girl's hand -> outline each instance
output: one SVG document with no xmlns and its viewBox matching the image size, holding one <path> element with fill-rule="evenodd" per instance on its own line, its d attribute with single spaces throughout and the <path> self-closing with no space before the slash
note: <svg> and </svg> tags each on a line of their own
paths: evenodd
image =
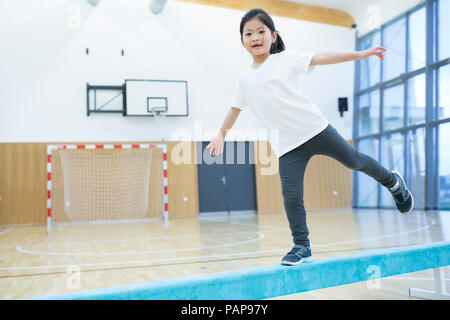
<svg viewBox="0 0 450 320">
<path fill-rule="evenodd" d="M 223 153 L 224 139 L 221 133 L 218 133 L 216 137 L 210 142 L 206 148 L 208 149 L 212 149 L 210 151 L 210 155 L 215 155 Z"/>
<path fill-rule="evenodd" d="M 362 51 L 360 51 L 360 60 L 363 60 L 371 56 L 377 55 L 381 60 L 384 60 L 384 51 L 386 51 L 386 48 L 379 46 L 381 47 L 377 47 L 369 49 Z"/>
</svg>

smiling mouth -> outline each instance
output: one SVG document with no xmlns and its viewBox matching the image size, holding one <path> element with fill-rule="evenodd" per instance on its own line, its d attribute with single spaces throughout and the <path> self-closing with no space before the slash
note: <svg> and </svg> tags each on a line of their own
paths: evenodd
<svg viewBox="0 0 450 320">
<path fill-rule="evenodd" d="M 261 45 L 256 45 L 252 46 L 252 48 L 257 48 L 263 46 Z"/>
</svg>

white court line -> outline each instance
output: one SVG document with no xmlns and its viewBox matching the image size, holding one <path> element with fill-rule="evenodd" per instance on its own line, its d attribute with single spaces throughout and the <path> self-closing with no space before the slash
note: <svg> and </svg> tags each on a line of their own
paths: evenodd
<svg viewBox="0 0 450 320">
<path fill-rule="evenodd" d="M 320 247 L 324 247 L 345 244 L 350 244 L 360 242 L 370 241 L 383 239 L 391 237 L 395 237 L 411 233 L 414 233 L 431 227 L 436 224 L 435 220 L 431 218 L 427 218 L 430 220 L 430 224 L 414 229 L 397 233 L 385 235 L 374 237 L 359 239 L 344 241 L 334 242 L 322 244 L 311 245 L 311 248 Z M 248 223 L 234 222 L 230 223 L 250 226 L 266 227 L 269 228 L 276 228 L 278 227 L 267 226 Z"/>
<path fill-rule="evenodd" d="M 270 253 L 285 251 L 285 249 L 271 249 L 273 250 L 253 251 L 236 253 L 209 255 L 191 257 L 179 258 L 166 258 L 162 259 L 140 260 L 132 261 L 114 262 L 100 263 L 78 264 L 55 265 L 41 266 L 27 266 L 5 267 L 0 267 L 0 271 L 10 271 L 25 270 L 48 269 L 55 269 L 66 268 L 74 266 L 83 267 L 115 266 L 121 265 L 136 264 L 145 264 L 159 262 L 171 262 L 184 261 L 193 259 L 197 260 L 202 259 L 207 259 L 203 261 L 192 261 L 196 263 L 202 262 L 205 263 L 209 262 L 209 258 L 220 258 L 236 256 L 248 256 L 253 254 Z M 423 279 L 423 278 L 403 278 L 406 280 L 414 280 Z M 400 278 L 392 278 L 381 278 L 384 279 L 402 279 Z M 426 278 L 424 279 L 431 280 L 435 280 Z M 264 259 L 264 256 L 260 257 Z M 448 281 L 450 279 L 445 279 Z"/>
<path fill-rule="evenodd" d="M 7 233 L 13 229 L 9 228 L 5 230 L 1 232 L 0 231 L 0 235 L 3 235 Z"/>
<path fill-rule="evenodd" d="M 81 267 L 84 266 L 94 266 L 115 265 L 138 264 L 143 264 L 151 262 L 159 262 L 182 261 L 193 259 L 205 259 L 217 257 L 228 257 L 252 254 L 256 254 L 274 252 L 283 252 L 288 249 L 274 249 L 272 250 L 268 250 L 256 251 L 240 253 L 232 253 L 217 255 L 210 255 L 193 257 L 179 258 L 169 258 L 165 259 L 145 260 L 129 261 L 121 262 L 109 262 L 103 263 L 85 264 L 77 265 Z M 340 244 L 345 244 L 382 239 L 386 237 L 392 237 L 400 235 L 419 231 L 424 229 L 429 228 L 436 223 L 435 220 L 430 218 L 431 224 L 427 225 L 423 227 L 403 232 L 388 235 L 384 235 L 379 237 L 374 237 L 366 239 L 360 239 L 338 242 L 323 244 L 316 245 L 313 247 L 322 247 L 335 245 Z M 60 266 L 41 266 L 7 267 L 1 267 L 0 270 L 13 270 L 36 269 L 43 269 L 67 267 L 72 265 L 64 265 Z M 175 250 L 168 250 L 171 252 L 177 251 Z M 257 226 L 254 223 L 253 226 Z M 268 227 L 267 225 L 262 227 Z M 248 225 L 253 225 L 251 224 L 245 224 Z M 240 224 L 246 225 L 242 223 Z"/>
<path fill-rule="evenodd" d="M 413 281 L 411 280 L 418 281 L 435 281 L 435 279 L 433 278 L 425 278 L 403 277 L 398 277 L 394 278 L 392 277 L 388 277 L 386 278 L 382 278 L 380 279 L 387 280 L 402 280 Z M 450 283 L 450 279 L 445 279 L 445 281 L 449 281 Z"/>
<path fill-rule="evenodd" d="M 94 256 L 115 255 L 146 254 L 150 253 L 152 254 L 156 253 L 171 252 L 190 251 L 199 250 L 220 248 L 227 247 L 236 246 L 249 243 L 258 241 L 266 237 L 262 232 L 256 232 L 247 232 L 250 233 L 256 234 L 259 236 L 256 238 L 244 241 L 230 243 L 221 245 L 205 246 L 192 248 L 174 249 L 159 250 L 137 251 L 115 252 L 107 252 L 82 253 L 64 252 L 52 252 L 38 251 L 26 250 L 17 245 L 16 249 L 20 252 L 29 254 L 48 255 L 52 255 L 63 256 L 61 255 L 70 256 Z"/>
<path fill-rule="evenodd" d="M 221 258 L 235 256 L 246 256 L 254 254 L 267 253 L 285 251 L 285 249 L 271 249 L 273 250 L 256 251 L 233 253 L 223 254 L 209 255 L 199 256 L 180 258 L 166 258 L 162 259 L 140 260 L 131 261 L 115 262 L 94 263 L 84 264 L 75 264 L 59 265 L 37 266 L 28 266 L 6 267 L 0 267 L 0 271 L 28 270 L 29 269 L 45 269 L 66 268 L 70 266 L 86 267 L 99 266 L 119 265 L 138 264 L 145 264 L 157 262 L 167 262 L 192 260 L 216 258 Z M 196 263 L 201 262 L 210 262 L 207 260 L 203 261 L 192 261 Z"/>
<path fill-rule="evenodd" d="M 141 238 L 125 239 L 113 239 L 109 240 L 87 241 L 83 241 L 82 245 L 95 244 L 99 244 L 118 242 L 120 243 L 142 241 L 162 240 L 179 239 L 200 238 L 211 237 L 211 234 L 190 234 L 192 235 L 168 236 L 163 235 L 159 236 Z M 80 241 L 68 241 L 66 242 L 51 242 L 32 245 L 27 245 L 24 247 L 31 248 L 46 247 L 57 246 L 76 245 L 80 245 Z M 226 232 L 220 232 L 214 233 L 214 235 L 229 234 L 248 234 L 254 231 L 228 231 Z M 0 246 L 0 250 L 9 249 L 15 249 L 18 247 L 14 245 L 10 246 Z"/>
<path fill-rule="evenodd" d="M 241 242 L 232 243 L 223 245 L 208 246 L 199 248 L 171 249 L 165 250 L 133 251 L 110 253 L 100 252 L 102 253 L 83 253 L 61 252 L 54 252 L 36 251 L 24 249 L 20 246 L 15 247 L 19 252 L 31 254 L 52 255 L 79 256 L 102 255 L 122 255 L 139 254 L 156 253 L 169 252 L 190 251 L 204 249 L 220 248 L 240 245 L 257 241 L 265 237 L 263 233 L 259 232 L 247 232 L 250 233 L 254 233 L 259 234 L 259 238 L 249 240 Z M 435 220 L 430 218 L 431 222 L 430 224 L 414 229 L 392 234 L 368 238 L 358 239 L 321 244 L 311 245 L 311 248 L 335 246 L 337 245 L 358 243 L 383 239 L 390 237 L 395 237 L 411 233 L 414 233 L 431 227 L 436 224 Z M 233 221 L 230 223 L 241 225 L 259 227 L 272 227 L 270 226 L 258 225 L 250 223 L 245 223 Z"/>
</svg>

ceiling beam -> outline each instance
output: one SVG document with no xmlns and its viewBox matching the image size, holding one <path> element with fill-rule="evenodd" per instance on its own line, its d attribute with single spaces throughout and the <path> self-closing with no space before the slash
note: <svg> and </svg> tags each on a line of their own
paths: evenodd
<svg viewBox="0 0 450 320">
<path fill-rule="evenodd" d="M 346 12 L 341 10 L 333 9 L 281 0 L 176 0 L 179 1 L 190 2 L 204 5 L 213 6 L 238 10 L 247 11 L 253 8 L 260 8 L 272 15 L 285 17 L 302 20 L 351 28 L 355 23 L 354 18 Z"/>
</svg>

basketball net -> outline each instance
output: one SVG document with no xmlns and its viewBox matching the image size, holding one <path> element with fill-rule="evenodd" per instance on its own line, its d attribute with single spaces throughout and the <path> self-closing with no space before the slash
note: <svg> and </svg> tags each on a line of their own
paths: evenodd
<svg viewBox="0 0 450 320">
<path fill-rule="evenodd" d="M 166 111 L 164 111 L 158 108 L 152 108 L 151 110 L 154 116 L 154 117 L 156 124 L 156 131 L 159 137 L 160 137 L 160 141 L 165 141 L 164 127 L 166 115 Z"/>
</svg>

